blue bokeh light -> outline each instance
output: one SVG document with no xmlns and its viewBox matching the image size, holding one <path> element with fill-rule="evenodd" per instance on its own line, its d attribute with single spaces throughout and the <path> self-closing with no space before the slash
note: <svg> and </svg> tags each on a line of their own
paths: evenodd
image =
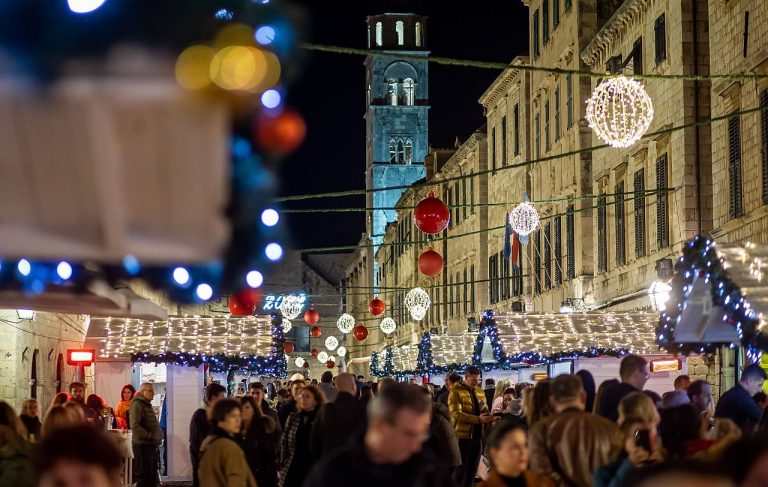
<svg viewBox="0 0 768 487">
<path fill-rule="evenodd" d="M 190 276 L 189 272 L 186 268 L 182 267 L 176 267 L 173 272 L 173 278 L 175 282 L 179 285 L 183 286 L 187 284 L 190 280 Z"/>
<path fill-rule="evenodd" d="M 31 265 L 29 261 L 25 259 L 21 259 L 18 263 L 17 266 L 18 272 L 23 276 L 29 276 L 31 272 Z"/>
<path fill-rule="evenodd" d="M 196 289 L 196 294 L 199 299 L 203 301 L 207 301 L 211 298 L 213 294 L 213 290 L 211 286 L 207 283 L 203 283 L 198 285 Z"/>
<path fill-rule="evenodd" d="M 56 271 L 59 278 L 65 281 L 71 279 L 73 272 L 72 265 L 65 261 L 62 261 L 57 264 Z"/>
<path fill-rule="evenodd" d="M 270 261 L 276 261 L 280 259 L 283 255 L 283 251 L 282 247 L 278 244 L 273 242 L 268 244 L 265 249 L 265 254 Z"/>
<path fill-rule="evenodd" d="M 131 275 L 136 275 L 140 272 L 141 266 L 138 259 L 134 256 L 129 254 L 124 257 L 123 262 L 123 266 L 127 273 Z"/>
<path fill-rule="evenodd" d="M 68 0 L 68 5 L 70 10 L 74 13 L 82 14 L 92 12 L 100 7 L 104 4 L 106 0 Z"/>
<path fill-rule="evenodd" d="M 271 89 L 264 92 L 261 97 L 261 102 L 265 108 L 271 109 L 276 108 L 281 104 L 282 100 L 280 93 L 277 90 Z"/>
<path fill-rule="evenodd" d="M 233 12 L 227 9 L 219 9 L 214 15 L 216 19 L 223 20 L 232 20 L 233 16 L 234 16 Z"/>
<path fill-rule="evenodd" d="M 276 31 L 274 27 L 270 25 L 264 25 L 259 27 L 256 31 L 254 35 L 256 42 L 262 45 L 267 45 L 271 44 L 274 40 L 276 35 Z"/>
<path fill-rule="evenodd" d="M 246 277 L 246 281 L 249 286 L 254 289 L 260 287 L 263 283 L 263 277 L 262 273 L 257 270 L 252 270 L 247 273 Z"/>
<path fill-rule="evenodd" d="M 280 218 L 279 213 L 275 210 L 271 208 L 267 208 L 262 212 L 261 216 L 261 220 L 264 225 L 268 227 L 273 227 L 278 223 Z"/>
</svg>

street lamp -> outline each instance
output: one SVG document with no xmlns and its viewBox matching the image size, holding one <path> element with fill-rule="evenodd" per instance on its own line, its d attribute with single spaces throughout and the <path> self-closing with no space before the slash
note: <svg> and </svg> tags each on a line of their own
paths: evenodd
<svg viewBox="0 0 768 487">
<path fill-rule="evenodd" d="M 667 281 L 657 280 L 653 282 L 648 291 L 649 297 L 652 305 L 654 309 L 660 312 L 665 311 L 667 302 L 670 296 L 671 286 Z"/>
</svg>

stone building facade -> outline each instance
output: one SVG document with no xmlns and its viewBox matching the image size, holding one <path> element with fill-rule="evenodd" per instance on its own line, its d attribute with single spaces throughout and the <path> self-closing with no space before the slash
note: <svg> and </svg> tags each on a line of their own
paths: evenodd
<svg viewBox="0 0 768 487">
<path fill-rule="evenodd" d="M 657 260 L 676 258 L 685 242 L 698 233 L 712 231 L 712 171 L 710 151 L 711 133 L 708 124 L 643 139 L 628 149 L 606 148 L 592 152 L 592 194 L 599 197 L 588 202 L 594 207 L 592 224 L 596 230 L 592 237 L 594 278 L 593 283 L 593 302 L 608 309 L 626 310 L 650 306 L 647 290 L 657 277 Z M 611 71 L 626 74 L 704 74 L 708 71 L 709 49 L 706 1 L 626 0 L 581 52 L 581 57 L 591 71 Z M 653 120 L 648 132 L 685 125 L 710 116 L 709 82 L 670 79 L 642 81 L 654 105 Z M 593 145 L 603 143 L 593 135 Z M 601 80 L 593 79 L 592 84 L 595 88 Z"/>
</svg>

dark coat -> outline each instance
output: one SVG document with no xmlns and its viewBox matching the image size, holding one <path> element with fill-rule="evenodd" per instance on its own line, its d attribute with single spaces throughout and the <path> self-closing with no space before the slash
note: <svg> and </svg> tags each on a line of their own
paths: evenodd
<svg viewBox="0 0 768 487">
<path fill-rule="evenodd" d="M 450 414 L 447 407 L 440 403 L 432 402 L 432 413 L 429 431 L 430 435 L 423 448 L 432 452 L 434 457 L 440 461 L 445 463 L 445 467 L 455 468 L 462 464 L 461 454 L 459 449 L 459 445 L 455 430 L 451 422 Z"/>
<path fill-rule="evenodd" d="M 599 415 L 608 419 L 614 422 L 618 421 L 618 405 L 625 396 L 631 393 L 640 391 L 630 384 L 624 383 L 619 383 L 609 387 L 603 394 L 599 406 Z"/>
<path fill-rule="evenodd" d="M 270 416 L 262 416 L 251 423 L 243 438 L 243 446 L 248 464 L 259 487 L 277 487 L 277 465 L 279 457 L 281 434 L 278 421 Z"/>
<path fill-rule="evenodd" d="M 199 486 L 198 473 L 198 469 L 200 461 L 200 448 L 203 442 L 210 432 L 211 425 L 207 417 L 207 411 L 203 408 L 199 408 L 194 412 L 190 422 L 189 445 L 190 457 L 193 469 L 193 485 Z"/>
<path fill-rule="evenodd" d="M 20 438 L 15 445 L 7 447 L 0 452 L 0 487 L 32 487 L 36 485 L 35 480 L 35 472 L 31 456 L 31 449 L 28 443 Z"/>
<path fill-rule="evenodd" d="M 200 457 L 199 474 L 200 484 L 206 487 L 257 487 L 256 481 L 248 468 L 244 452 L 236 439 L 220 428 L 212 428 L 211 433 L 203 442 L 200 449 Z"/>
<path fill-rule="evenodd" d="M 282 429 L 285 430 L 286 428 L 286 423 L 288 418 L 292 413 L 296 412 L 296 400 L 290 400 L 290 401 L 278 409 L 277 412 L 280 424 Z"/>
<path fill-rule="evenodd" d="M 159 421 L 150 402 L 141 395 L 138 395 L 132 402 L 130 408 L 130 424 L 132 432 L 132 444 L 147 445 L 159 446 L 163 436 L 162 431 L 159 425 Z"/>
<path fill-rule="evenodd" d="M 311 433 L 318 409 L 309 412 L 299 411 L 292 413 L 288 419 L 281 442 L 280 478 L 279 487 L 291 487 L 303 485 L 306 476 L 314 462 L 310 446 Z"/>
<path fill-rule="evenodd" d="M 21 421 L 24 425 L 27 431 L 28 436 L 27 439 L 32 440 L 32 435 L 36 440 L 40 440 L 41 424 L 40 419 L 36 416 L 31 416 L 21 413 L 19 417 Z"/>
<path fill-rule="evenodd" d="M 314 457 L 319 459 L 326 456 L 341 447 L 353 437 L 365 430 L 367 422 L 365 409 L 362 403 L 347 392 L 339 392 L 335 401 L 324 405 L 317 415 L 311 436 L 311 448 Z"/>
<path fill-rule="evenodd" d="M 372 463 L 368 457 L 366 447 L 361 439 L 334 453 L 316 465 L 307 478 L 304 487 L 352 486 L 369 487 L 417 487 L 452 486 L 450 472 L 436 463 L 433 457 L 423 452 L 417 453 L 406 462 L 399 465 L 381 465 Z"/>
<path fill-rule="evenodd" d="M 755 426 L 759 423 L 762 412 L 760 408 L 746 390 L 739 383 L 722 395 L 717 403 L 715 413 L 715 418 L 727 418 L 732 420 L 735 424 L 741 428 L 744 435 L 748 436 L 752 434 Z"/>
</svg>

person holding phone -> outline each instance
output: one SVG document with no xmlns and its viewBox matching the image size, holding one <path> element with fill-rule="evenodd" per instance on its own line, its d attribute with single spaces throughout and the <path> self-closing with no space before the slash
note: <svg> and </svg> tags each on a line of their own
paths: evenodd
<svg viewBox="0 0 768 487">
<path fill-rule="evenodd" d="M 621 425 L 621 429 L 624 439 L 624 451 L 617 461 L 604 465 L 597 470 L 594 477 L 594 487 L 618 487 L 623 486 L 628 475 L 633 469 L 640 468 L 659 461 L 663 460 L 662 451 L 658 444 L 655 424 L 642 422 L 630 419 Z"/>
</svg>

